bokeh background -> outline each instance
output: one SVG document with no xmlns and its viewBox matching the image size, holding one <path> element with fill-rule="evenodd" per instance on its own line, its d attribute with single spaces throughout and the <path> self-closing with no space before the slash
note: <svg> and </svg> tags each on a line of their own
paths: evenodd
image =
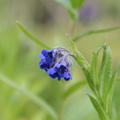
<svg viewBox="0 0 120 120">
<path fill-rule="evenodd" d="M 78 12 L 79 16 L 78 22 L 74 23 L 69 17 L 64 7 L 60 4 L 53 0 L 0 0 L 0 74 L 4 74 L 6 76 L 12 81 L 16 83 L 21 87 L 26 89 L 35 95 L 44 99 L 58 114 L 62 114 L 62 120 L 98 120 L 97 113 L 90 102 L 86 94 L 89 90 L 87 84 L 83 87 L 78 89 L 72 94 L 64 101 L 64 106 L 62 106 L 62 111 L 61 113 L 62 98 L 65 91 L 78 82 L 85 80 L 85 79 L 80 69 L 75 61 L 73 61 L 72 74 L 73 79 L 67 82 L 59 81 L 55 79 L 51 79 L 44 71 L 40 70 L 38 64 L 40 60 L 38 56 L 42 49 L 42 48 L 34 43 L 29 39 L 17 28 L 16 23 L 16 19 L 25 25 L 24 26 L 41 40 L 52 47 L 57 46 L 63 46 L 70 49 L 70 45 L 69 43 L 70 37 L 72 37 L 83 32 L 93 29 L 98 29 L 111 27 L 120 25 L 120 0 L 86 0 L 85 4 L 82 7 Z M 21 92 L 20 92 L 6 84 L 2 81 L 0 81 L 0 120 L 52 120 L 53 118 L 45 110 L 38 106 Z M 113 68 L 120 72 L 120 31 L 116 31 L 108 33 L 93 35 L 84 38 L 78 42 L 78 46 L 80 50 L 84 55 L 90 61 L 93 50 L 94 51 L 101 45 L 106 42 L 110 45 L 112 50 Z M 115 87 L 113 102 L 114 109 L 113 112 L 115 120 L 120 120 L 120 81 L 117 81 Z"/>
</svg>

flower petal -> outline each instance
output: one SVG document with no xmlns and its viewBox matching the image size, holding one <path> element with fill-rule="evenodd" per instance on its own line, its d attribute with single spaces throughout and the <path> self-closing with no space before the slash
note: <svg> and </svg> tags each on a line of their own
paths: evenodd
<svg viewBox="0 0 120 120">
<path fill-rule="evenodd" d="M 52 78 L 54 78 L 58 77 L 58 74 L 54 68 L 50 68 L 47 72 Z"/>
</svg>

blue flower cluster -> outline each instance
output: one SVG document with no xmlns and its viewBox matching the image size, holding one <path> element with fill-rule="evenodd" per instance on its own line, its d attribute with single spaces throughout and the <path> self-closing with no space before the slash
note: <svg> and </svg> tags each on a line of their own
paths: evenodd
<svg viewBox="0 0 120 120">
<path fill-rule="evenodd" d="M 45 70 L 49 75 L 49 76 L 53 78 L 57 78 L 59 80 L 62 78 L 64 78 L 66 81 L 71 79 L 70 68 L 72 64 L 72 62 L 69 58 L 70 53 L 69 52 L 69 51 L 65 49 L 60 47 L 56 47 L 56 48 L 51 49 L 53 50 L 49 50 L 43 49 L 41 53 L 40 55 L 39 53 L 39 56 L 41 60 L 39 63 L 40 68 Z M 67 54 L 64 53 L 66 52 Z"/>
</svg>

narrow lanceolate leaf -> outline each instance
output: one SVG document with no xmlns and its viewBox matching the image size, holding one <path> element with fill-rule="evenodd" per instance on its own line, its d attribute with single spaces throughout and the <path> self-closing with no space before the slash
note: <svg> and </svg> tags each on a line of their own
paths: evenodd
<svg viewBox="0 0 120 120">
<path fill-rule="evenodd" d="M 98 114 L 101 119 L 102 120 L 109 120 L 106 115 L 104 111 L 99 103 L 93 96 L 89 95 L 89 97 L 93 105 L 98 113 Z"/>
<path fill-rule="evenodd" d="M 57 118 L 56 110 L 55 112 L 52 107 L 44 100 L 41 98 L 34 95 L 30 92 L 23 88 L 19 85 L 14 82 L 7 77 L 1 73 L 0 74 L 0 81 L 4 82 L 4 83 L 13 88 L 16 90 L 17 90 L 23 94 L 23 95 L 27 96 L 30 100 L 41 108 L 43 108 L 43 110 L 44 110 L 50 114 L 53 118 L 54 120 L 58 119 Z"/>
<path fill-rule="evenodd" d="M 71 4 L 72 4 L 73 8 L 80 8 L 84 2 L 84 0 L 70 0 Z"/>
<path fill-rule="evenodd" d="M 90 73 L 93 80 L 95 86 L 98 91 L 100 86 L 99 85 L 98 71 L 99 73 L 98 59 L 100 50 L 103 48 L 103 44 L 102 46 L 98 48 L 95 52 L 93 52 L 91 64 L 90 69 Z"/>
<path fill-rule="evenodd" d="M 83 71 L 85 75 L 90 88 L 91 88 L 91 89 L 96 95 L 96 89 L 92 78 L 90 72 L 88 68 L 88 70 L 84 69 L 83 70 Z"/>
<path fill-rule="evenodd" d="M 105 94 L 105 93 L 108 88 L 108 85 L 110 84 L 108 84 L 110 80 L 111 76 L 111 65 L 112 67 L 111 62 L 111 52 L 109 47 L 105 46 L 104 47 L 103 55 L 101 67 L 99 72 L 100 86 L 101 84 L 102 95 Z"/>
<path fill-rule="evenodd" d="M 42 47 L 48 49 L 50 49 L 50 47 L 46 45 L 46 44 L 41 41 L 43 40 L 39 40 L 28 31 L 21 23 L 17 21 L 16 23 L 19 29 L 29 38 Z"/>
<path fill-rule="evenodd" d="M 112 105 L 113 91 L 114 85 L 116 78 L 116 72 L 114 72 L 114 74 L 113 72 L 110 80 L 108 84 L 109 84 L 105 94 L 105 97 L 107 97 L 106 100 L 106 109 L 110 116 L 112 116 Z"/>
<path fill-rule="evenodd" d="M 110 32 L 118 30 L 120 30 L 120 26 L 116 26 L 118 27 L 114 27 L 103 29 L 95 30 L 91 30 L 87 32 L 81 34 L 73 38 L 73 41 L 77 41 L 76 42 L 82 38 L 90 35 L 97 34 Z"/>
<path fill-rule="evenodd" d="M 96 87 L 98 87 L 98 53 L 96 52 L 94 52 L 92 58 L 91 66 L 90 70 L 91 76 L 93 79 L 93 81 Z"/>
<path fill-rule="evenodd" d="M 108 93 L 111 92 L 112 88 L 113 90 L 115 79 L 116 81 L 116 75 L 117 77 L 116 72 L 113 72 L 111 76 L 111 78 L 109 82 L 108 83 L 108 88 L 106 92 L 106 94 L 110 94 Z"/>
<path fill-rule="evenodd" d="M 86 85 L 86 81 L 80 81 L 82 82 L 78 82 L 73 85 L 64 92 L 63 97 L 65 99 L 69 97 L 71 95 L 76 91 L 82 87 L 84 87 Z"/>
</svg>

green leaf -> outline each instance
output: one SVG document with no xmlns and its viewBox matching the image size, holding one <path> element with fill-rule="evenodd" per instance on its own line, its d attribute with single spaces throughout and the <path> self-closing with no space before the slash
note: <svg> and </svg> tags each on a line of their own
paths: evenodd
<svg viewBox="0 0 120 120">
<path fill-rule="evenodd" d="M 81 6 L 84 2 L 84 0 L 70 0 L 73 7 L 74 8 L 80 8 Z"/>
<path fill-rule="evenodd" d="M 69 96 L 77 90 L 86 85 L 86 81 L 80 81 L 82 82 L 78 82 L 73 85 L 64 92 L 63 97 L 65 99 L 69 97 Z"/>
<path fill-rule="evenodd" d="M 102 120 L 109 120 L 104 112 L 104 111 L 99 103 L 93 96 L 89 95 L 89 97 L 93 105 L 98 113 L 98 114 L 101 119 Z"/>
<path fill-rule="evenodd" d="M 105 95 L 107 97 L 106 100 L 106 107 L 107 111 L 111 117 L 112 115 L 112 105 L 113 91 L 114 85 L 116 78 L 116 72 L 112 73 L 112 75 L 110 81 L 107 83 L 109 84 L 107 90 L 104 92 L 106 92 Z"/>
<path fill-rule="evenodd" d="M 98 73 L 99 73 L 98 59 L 100 50 L 104 47 L 102 46 L 99 48 L 94 52 L 93 51 L 92 58 L 90 69 L 90 73 L 93 80 L 94 84 L 98 91 L 100 86 L 99 85 Z"/>
<path fill-rule="evenodd" d="M 99 73 L 99 77 L 101 88 L 102 92 L 101 90 L 103 96 L 105 95 L 107 88 L 108 90 L 109 85 L 108 82 L 109 84 L 111 76 L 112 70 L 111 72 L 112 67 L 111 58 L 111 52 L 110 47 L 108 47 L 105 45 L 103 49 L 104 49 L 103 53 L 102 62 Z"/>
<path fill-rule="evenodd" d="M 92 58 L 91 66 L 90 70 L 91 76 L 93 79 L 93 81 L 96 87 L 98 87 L 98 53 L 94 52 Z"/>
<path fill-rule="evenodd" d="M 19 29 L 29 38 L 42 47 L 48 49 L 50 49 L 50 47 L 43 43 L 42 40 L 39 40 L 29 32 L 28 31 L 20 22 L 16 21 L 16 23 Z"/>
<path fill-rule="evenodd" d="M 0 74 L 0 81 L 4 82 L 4 83 L 13 88 L 16 90 L 17 90 L 26 96 L 30 99 L 33 101 L 31 102 L 33 102 L 41 108 L 43 108 L 43 110 L 44 110 L 50 114 L 53 118 L 54 119 L 56 120 L 57 118 L 56 110 L 55 112 L 52 107 L 44 100 L 40 97 L 38 97 L 34 95 L 30 92 L 23 88 L 19 85 L 14 82 L 7 77 L 1 73 Z"/>
<path fill-rule="evenodd" d="M 116 76 L 117 76 L 116 72 L 113 72 L 110 80 L 108 83 L 109 84 L 108 87 L 108 91 L 107 89 L 106 94 L 110 94 L 108 93 L 113 89 L 115 80 L 116 80 Z"/>
<path fill-rule="evenodd" d="M 96 30 L 91 30 L 87 32 L 81 34 L 73 38 L 73 41 L 77 41 L 76 42 L 82 38 L 90 35 L 103 33 L 110 32 L 117 30 L 120 30 L 120 26 L 115 27 L 109 28 Z"/>
<path fill-rule="evenodd" d="M 112 72 L 111 78 L 108 83 L 108 87 L 104 94 L 106 98 L 105 99 L 104 101 L 105 105 L 106 111 L 109 115 L 111 118 L 112 114 L 112 105 L 113 91 L 114 85 L 116 78 L 116 72 L 114 72 L 113 74 Z"/>
<path fill-rule="evenodd" d="M 83 69 L 85 76 L 88 82 L 89 86 L 94 93 L 96 94 L 96 91 L 94 83 L 90 73 L 90 72 L 89 68 L 88 70 Z"/>
</svg>

